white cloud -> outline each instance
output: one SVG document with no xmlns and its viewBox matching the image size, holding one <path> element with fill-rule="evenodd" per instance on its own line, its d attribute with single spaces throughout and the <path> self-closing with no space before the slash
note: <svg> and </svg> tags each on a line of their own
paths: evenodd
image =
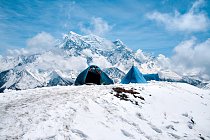
<svg viewBox="0 0 210 140">
<path fill-rule="evenodd" d="M 110 67 L 113 65 L 111 63 L 107 61 L 107 57 L 106 59 L 105 57 L 94 53 L 94 54 L 88 49 L 86 49 L 82 51 L 82 54 L 88 57 L 91 57 L 92 59 L 92 63 L 91 61 L 90 65 L 96 65 L 103 69 L 104 68 Z"/>
<path fill-rule="evenodd" d="M 165 56 L 161 54 L 159 54 L 157 58 L 158 64 L 161 65 L 162 68 L 165 69 L 171 69 L 171 62 L 170 58 L 168 58 Z"/>
<path fill-rule="evenodd" d="M 203 6 L 205 2 L 203 1 L 205 0 L 198 0 L 194 2 L 190 10 L 192 12 L 196 11 L 195 12 L 198 10 L 199 10 L 199 8 Z"/>
<path fill-rule="evenodd" d="M 100 67 L 102 69 L 112 67 L 112 64 L 109 62 L 108 62 L 106 58 L 102 56 L 98 56 L 98 58 L 96 54 L 92 59 L 92 61 L 91 65 L 96 65 Z"/>
<path fill-rule="evenodd" d="M 196 43 L 196 41 L 194 38 L 189 40 L 181 42 L 178 46 L 176 46 L 174 50 L 175 52 L 174 56 L 172 58 L 176 65 L 177 64 L 186 69 L 197 71 L 202 74 L 209 75 L 210 77 L 210 70 L 209 72 L 210 66 L 210 54 L 209 56 L 210 48 L 210 38 L 205 41 L 201 43 Z"/>
<path fill-rule="evenodd" d="M 79 57 L 65 57 L 62 55 L 56 54 L 52 52 L 46 52 L 42 54 L 35 62 L 30 64 L 30 67 L 37 67 L 34 69 L 40 69 L 46 71 L 58 70 L 63 71 L 75 70 L 80 71 L 87 67 L 86 59 L 82 57 L 78 56 Z"/>
<path fill-rule="evenodd" d="M 210 80 L 210 53 L 209 55 L 210 49 L 210 39 L 209 37 L 206 41 L 199 43 L 197 43 L 195 38 L 191 38 L 193 39 L 187 40 L 182 42 L 174 48 L 174 54 L 170 59 L 162 55 L 159 55 L 158 59 L 158 63 L 164 68 L 167 69 L 171 69 L 181 75 L 186 75 L 197 76 L 204 79 L 209 80 Z"/>
<path fill-rule="evenodd" d="M 80 71 L 85 69 L 85 67 L 86 69 L 88 65 L 87 64 L 87 60 L 84 58 L 79 56 L 77 57 L 72 57 L 68 59 L 70 60 L 66 63 L 72 62 L 69 64 L 71 65 L 71 69 L 74 70 Z"/>
<path fill-rule="evenodd" d="M 8 52 L 8 55 L 16 56 L 21 55 L 31 54 L 38 53 L 43 51 L 55 49 L 56 40 L 51 34 L 44 32 L 40 32 L 42 33 L 39 33 L 33 37 L 29 39 L 26 42 L 26 46 L 27 44 L 26 48 L 16 49 L 10 49 L 6 52 Z"/>
<path fill-rule="evenodd" d="M 83 26 L 85 25 L 81 23 L 79 24 L 80 28 L 81 31 L 86 34 L 93 34 L 101 36 L 103 36 L 110 31 L 112 27 L 104 20 L 102 18 L 98 17 L 97 18 L 93 17 L 94 18 L 91 18 L 90 24 L 87 26 Z"/>
<path fill-rule="evenodd" d="M 138 49 L 135 54 L 135 56 L 141 60 L 142 62 L 146 62 L 144 61 L 148 60 L 146 56 L 144 54 L 141 49 Z"/>
<path fill-rule="evenodd" d="M 35 36 L 27 40 L 27 46 L 31 48 L 43 49 L 45 49 L 43 50 L 48 49 L 55 45 L 55 39 L 51 34 L 44 32 L 40 32 L 42 33 L 39 33 Z"/>
<path fill-rule="evenodd" d="M 91 50 L 89 49 L 84 49 L 83 51 L 82 49 L 82 54 L 88 57 L 92 57 L 93 55 Z"/>
<path fill-rule="evenodd" d="M 7 52 L 10 57 L 10 55 L 13 56 L 17 56 L 22 55 L 29 54 L 29 50 L 22 48 L 18 49 L 8 49 Z"/>
<path fill-rule="evenodd" d="M 196 1 L 195 1 L 190 10 L 186 13 L 182 14 L 177 11 L 174 12 L 174 14 L 162 13 L 156 11 L 156 12 L 151 13 L 147 14 L 147 18 L 154 20 L 160 23 L 165 25 L 167 29 L 177 31 L 192 32 L 196 32 L 208 30 L 210 21 L 209 19 L 205 13 L 199 10 L 200 8 L 204 3 L 204 1 L 202 0 L 198 0 Z"/>
</svg>

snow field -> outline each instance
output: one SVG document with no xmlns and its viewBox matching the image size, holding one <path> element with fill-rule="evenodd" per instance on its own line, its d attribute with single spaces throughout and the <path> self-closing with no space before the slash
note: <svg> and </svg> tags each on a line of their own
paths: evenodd
<svg viewBox="0 0 210 140">
<path fill-rule="evenodd" d="M 80 86 L 47 87 L 20 91 L 10 91 L 0 94 L 0 139 L 39 139 L 60 140 L 64 139 L 78 140 L 82 139 L 87 140 L 103 140 L 118 139 L 122 140 L 135 139 L 161 139 L 202 139 L 200 138 L 210 139 L 210 113 L 209 109 L 210 101 L 210 90 L 205 90 L 186 84 L 180 83 L 158 82 L 153 82 L 146 84 L 135 84 L 123 85 L 119 84 L 106 86 L 102 85 Z M 121 87 L 127 89 L 132 89 L 139 93 L 146 101 L 134 97 L 126 92 L 125 94 L 129 97 L 130 101 L 122 100 L 114 96 L 115 92 L 111 89 L 114 87 Z M 137 101 L 138 105 L 134 104 L 132 101 Z"/>
</svg>

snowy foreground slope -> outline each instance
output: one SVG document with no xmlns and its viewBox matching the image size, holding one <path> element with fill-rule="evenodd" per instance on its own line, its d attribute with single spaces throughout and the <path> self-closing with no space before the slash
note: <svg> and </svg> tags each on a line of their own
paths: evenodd
<svg viewBox="0 0 210 140">
<path fill-rule="evenodd" d="M 156 83 L 121 85 L 115 85 L 105 86 L 101 85 L 57 87 L 47 87 L 43 88 L 19 91 L 13 91 L 0 94 L 0 139 L 58 139 L 60 140 L 65 139 L 78 140 L 82 139 L 86 140 L 102 140 L 149 139 L 210 139 L 210 90 L 204 90 L 187 84 L 181 83 L 155 82 Z M 124 94 L 128 96 L 129 101 L 121 100 L 115 96 L 116 92 L 112 88 L 115 87 L 122 87 L 129 90 L 133 90 L 139 93 L 135 96 L 142 96 L 145 100 L 137 98 L 128 93 Z"/>
</svg>

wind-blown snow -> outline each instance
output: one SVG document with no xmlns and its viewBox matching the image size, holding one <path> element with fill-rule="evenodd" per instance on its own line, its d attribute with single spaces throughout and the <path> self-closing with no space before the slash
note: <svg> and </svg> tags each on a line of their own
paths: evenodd
<svg viewBox="0 0 210 140">
<path fill-rule="evenodd" d="M 118 140 L 133 139 L 189 139 L 210 139 L 210 113 L 209 109 L 210 101 L 210 90 L 205 90 L 186 84 L 180 83 L 154 82 L 156 83 L 121 85 L 113 85 L 105 86 L 101 85 L 83 86 L 52 87 L 18 91 L 10 91 L 0 94 L 0 139 L 66 139 L 107 140 L 114 139 Z M 126 93 L 125 94 L 129 97 L 130 101 L 121 100 L 113 95 L 117 94 L 111 89 L 114 87 L 123 87 L 126 89 L 132 89 L 139 93 L 145 100 L 145 101 Z M 134 101 L 138 103 L 134 105 Z"/>
</svg>

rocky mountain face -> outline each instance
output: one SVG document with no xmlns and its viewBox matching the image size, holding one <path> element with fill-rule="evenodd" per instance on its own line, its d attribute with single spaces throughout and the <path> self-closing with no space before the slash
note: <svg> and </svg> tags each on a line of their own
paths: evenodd
<svg viewBox="0 0 210 140">
<path fill-rule="evenodd" d="M 118 40 L 113 42 L 104 38 L 99 37 L 95 35 L 88 35 L 84 36 L 77 34 L 73 32 L 69 32 L 69 34 L 66 34 L 62 40 L 50 51 L 45 51 L 37 53 L 32 54 L 22 55 L 15 57 L 12 56 L 8 57 L 0 58 L 0 92 L 2 92 L 6 89 L 15 89 L 17 90 L 48 86 L 67 85 L 72 85 L 78 74 L 83 70 L 89 65 L 93 64 L 97 65 L 103 69 L 116 82 L 120 82 L 120 80 L 130 68 L 133 65 L 137 66 L 143 73 L 156 73 L 160 72 L 161 68 L 158 64 L 155 57 L 144 53 L 140 50 L 136 51 L 136 52 L 128 48 L 122 41 Z M 178 80 L 173 78 L 174 73 L 165 74 L 161 72 L 162 80 L 173 81 L 179 81 L 183 82 L 183 78 L 181 76 Z M 184 82 L 188 83 L 192 83 L 196 85 L 201 83 L 185 77 Z"/>
</svg>

